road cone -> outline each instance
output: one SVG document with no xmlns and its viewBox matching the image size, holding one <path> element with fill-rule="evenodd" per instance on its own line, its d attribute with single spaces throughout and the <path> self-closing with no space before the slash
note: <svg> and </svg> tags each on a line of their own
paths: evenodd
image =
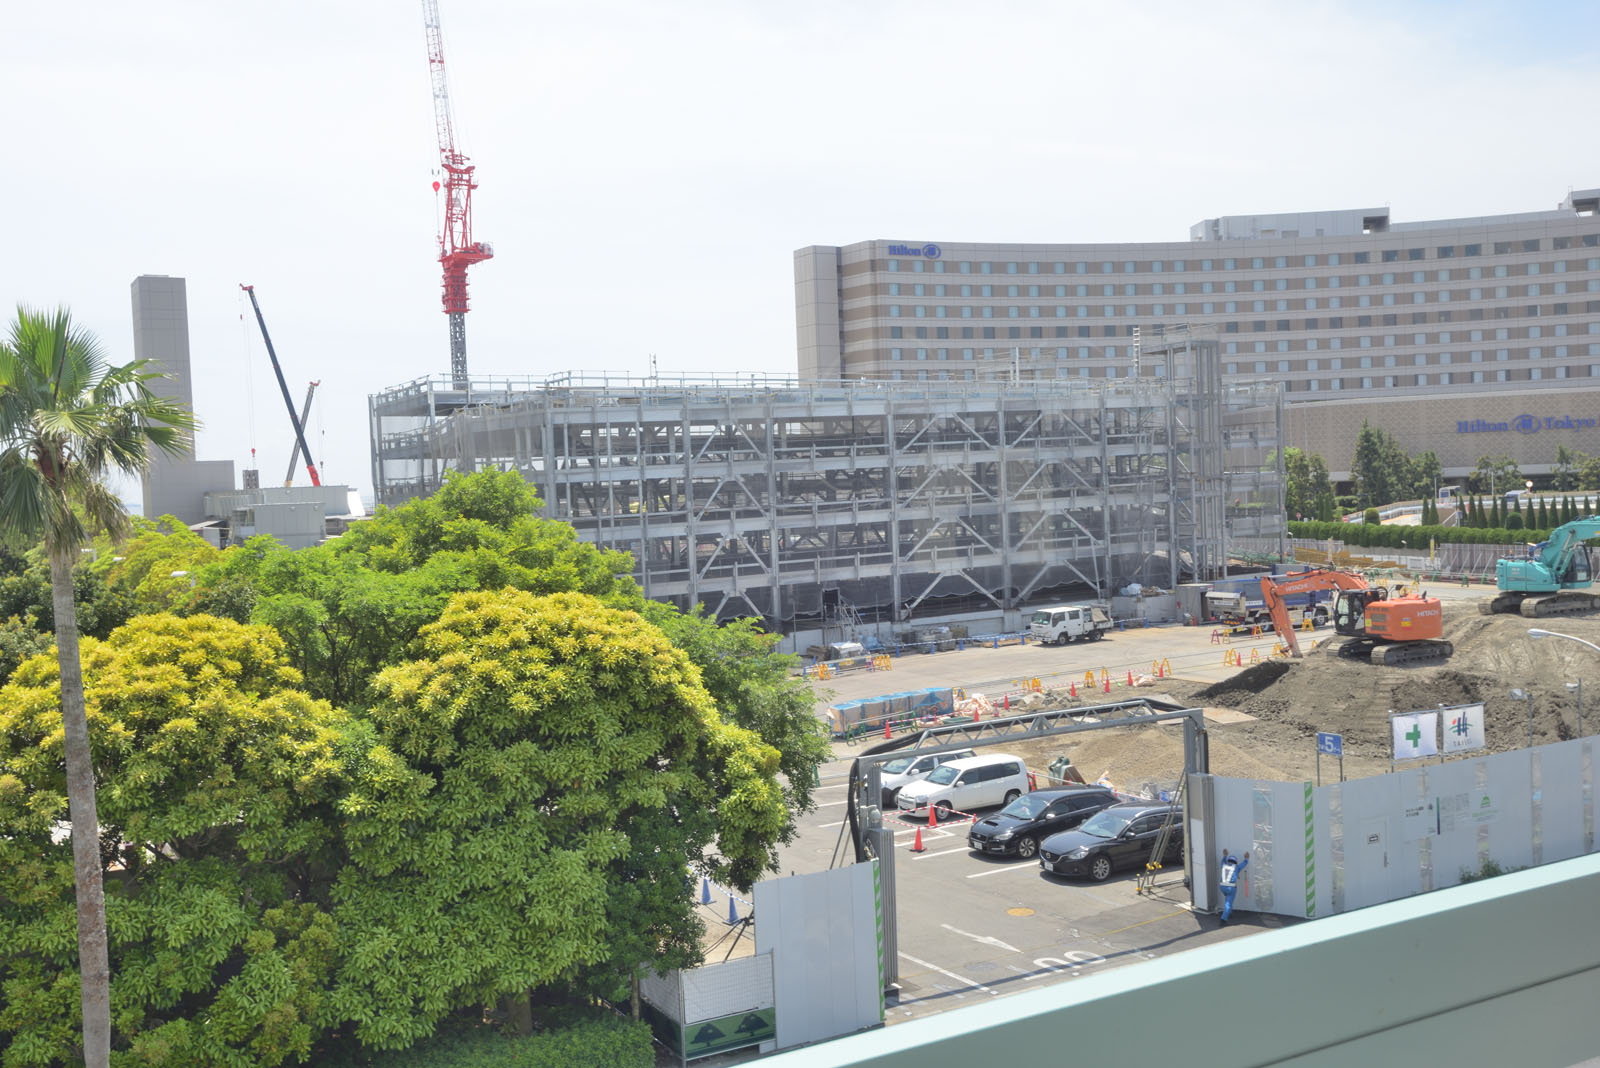
<svg viewBox="0 0 1600 1068">
<path fill-rule="evenodd" d="M 917 828 L 914 842 L 911 852 L 918 853 L 924 852 L 926 848 L 923 843 L 921 828 Z"/>
<path fill-rule="evenodd" d="M 928 810 L 927 826 L 931 829 L 937 828 L 938 825 L 937 810 L 930 802 Z"/>
<path fill-rule="evenodd" d="M 1009 694 L 1003 696 L 1004 708 L 1007 711 L 1009 711 Z"/>
<path fill-rule="evenodd" d="M 1104 692 L 1109 694 L 1111 689 L 1109 678 L 1109 676 L 1107 676 L 1104 681 Z"/>
<path fill-rule="evenodd" d="M 1076 700 L 1077 697 L 1075 682 L 1070 685 L 1070 696 Z"/>
<path fill-rule="evenodd" d="M 891 727 L 890 726 L 890 721 L 886 718 L 884 725 L 884 735 L 885 739 L 892 739 Z"/>
<path fill-rule="evenodd" d="M 1130 688 L 1134 685 L 1133 681 L 1133 677 L 1130 668 L 1127 674 L 1127 684 Z"/>
<path fill-rule="evenodd" d="M 728 919 L 727 922 L 731 925 L 739 922 L 739 918 L 737 913 L 735 899 L 730 892 L 729 897 Z"/>
<path fill-rule="evenodd" d="M 708 877 L 703 877 L 701 896 L 701 905 L 709 905 L 712 899 L 709 881 Z"/>
</svg>

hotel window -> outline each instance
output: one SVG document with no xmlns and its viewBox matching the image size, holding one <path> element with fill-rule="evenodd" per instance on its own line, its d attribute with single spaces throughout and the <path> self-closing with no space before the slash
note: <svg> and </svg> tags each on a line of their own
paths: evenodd
<svg viewBox="0 0 1600 1068">
<path fill-rule="evenodd" d="M 992 263 L 984 261 L 979 263 L 979 270 L 981 274 L 988 275 L 992 273 Z"/>
<path fill-rule="evenodd" d="M 964 274 L 970 274 L 971 262 L 963 261 L 958 264 L 959 273 Z"/>
<path fill-rule="evenodd" d="M 1313 267 L 1317 265 L 1317 259 L 1315 255 L 1305 255 L 1303 258 L 1303 267 Z"/>
<path fill-rule="evenodd" d="M 1264 257 L 1253 257 L 1251 263 L 1251 268 L 1257 270 L 1264 269 Z"/>
<path fill-rule="evenodd" d="M 1020 318 L 1020 309 L 1016 306 L 1009 306 L 1007 310 L 1009 318 Z"/>
<path fill-rule="evenodd" d="M 1019 287 L 1016 285 L 1009 285 L 1007 288 L 1007 296 L 1011 298 L 1015 298 L 1019 296 Z"/>
<path fill-rule="evenodd" d="M 1158 260 L 1152 262 L 1151 269 L 1152 273 L 1162 273 L 1164 269 L 1163 261 Z"/>
<path fill-rule="evenodd" d="M 992 306 L 985 306 L 981 309 L 982 313 L 982 318 L 988 319 L 993 318 L 993 314 L 994 310 Z"/>
<path fill-rule="evenodd" d="M 1408 255 L 1408 259 L 1414 261 L 1424 259 L 1424 248 L 1412 248 L 1407 250 Z"/>
<path fill-rule="evenodd" d="M 1018 273 L 1018 264 L 1015 262 L 1008 262 L 1006 266 L 1006 273 L 1010 275 L 1014 275 Z"/>
<path fill-rule="evenodd" d="M 1236 260 L 1233 258 L 1225 258 L 1223 261 L 1223 270 L 1227 270 L 1230 271 L 1236 269 Z"/>
<path fill-rule="evenodd" d="M 1176 260 L 1173 264 L 1173 272 L 1182 273 L 1186 271 L 1186 261 L 1182 260 Z"/>
<path fill-rule="evenodd" d="M 900 317 L 900 305 L 889 305 L 889 317 Z"/>
<path fill-rule="evenodd" d="M 1040 318 L 1040 306 L 1030 306 L 1029 311 L 1029 318 Z"/>
<path fill-rule="evenodd" d="M 1436 249 L 1436 254 L 1437 258 L 1450 258 L 1455 255 L 1455 246 L 1441 246 Z"/>
<path fill-rule="evenodd" d="M 913 293 L 912 295 L 921 297 L 926 295 L 926 285 L 919 283 L 913 285 Z"/>
<path fill-rule="evenodd" d="M 1391 262 L 1397 262 L 1399 258 L 1399 250 L 1391 249 L 1387 250 L 1382 250 L 1381 260 L 1386 263 Z"/>
<path fill-rule="evenodd" d="M 1057 262 L 1053 266 L 1055 274 L 1066 274 L 1066 262 Z"/>
<path fill-rule="evenodd" d="M 963 306 L 961 309 L 961 317 L 967 319 L 972 317 L 972 306 Z"/>
<path fill-rule="evenodd" d="M 1076 262 L 1074 265 L 1074 273 L 1081 274 L 1087 274 L 1089 266 L 1087 262 Z"/>
<path fill-rule="evenodd" d="M 1124 273 L 1136 273 L 1136 263 L 1133 261 L 1124 261 L 1123 267 Z"/>
<path fill-rule="evenodd" d="M 919 305 L 914 307 L 914 317 L 921 318 L 925 317 L 927 307 Z"/>
<path fill-rule="evenodd" d="M 1481 244 L 1467 244 L 1464 249 L 1464 255 L 1470 257 L 1481 256 Z"/>
<path fill-rule="evenodd" d="M 1414 366 L 1426 366 L 1427 362 L 1426 354 L 1419 353 L 1414 355 L 1413 360 Z"/>
<path fill-rule="evenodd" d="M 1067 316 L 1067 306 L 1056 306 L 1055 311 L 1055 317 L 1059 318 L 1063 318 Z"/>
</svg>

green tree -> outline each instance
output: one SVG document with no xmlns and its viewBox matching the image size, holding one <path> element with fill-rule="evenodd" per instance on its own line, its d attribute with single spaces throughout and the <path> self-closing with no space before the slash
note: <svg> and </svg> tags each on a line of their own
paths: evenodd
<svg viewBox="0 0 1600 1068">
<path fill-rule="evenodd" d="M 12 616 L 0 622 L 0 685 L 4 684 L 22 663 L 34 656 L 49 652 L 53 644 L 46 633 L 30 623 L 16 616 Z"/>
<path fill-rule="evenodd" d="M 753 620 L 740 620 L 719 625 L 707 618 L 699 608 L 687 615 L 668 605 L 648 601 L 642 613 L 699 667 L 702 682 L 726 720 L 750 731 L 779 752 L 785 799 L 792 814 L 811 809 L 816 768 L 832 756 L 824 728 L 815 713 L 816 695 L 809 684 L 792 674 L 800 658 L 775 652 L 780 637 L 762 631 Z M 786 831 L 786 840 L 792 832 L 792 824 Z"/>
<path fill-rule="evenodd" d="M 1591 458 L 1580 451 L 1558 444 L 1552 468 L 1552 487 L 1559 491 L 1565 491 L 1578 488 L 1580 483 L 1580 471 Z"/>
<path fill-rule="evenodd" d="M 1442 476 L 1442 464 L 1434 451 L 1428 450 L 1407 462 L 1407 482 L 1406 491 L 1402 496 L 1425 498 L 1433 496 L 1437 485 Z"/>
<path fill-rule="evenodd" d="M 1334 495 L 1326 463 L 1319 455 L 1290 446 L 1284 450 L 1286 512 L 1290 518 L 1321 519 L 1325 517 L 1331 520 L 1334 510 Z M 1268 462 L 1275 464 L 1275 457 Z"/>
<path fill-rule="evenodd" d="M 1369 506 L 1387 504 L 1394 500 L 1394 481 L 1388 436 L 1380 429 L 1373 427 L 1365 420 L 1358 436 L 1352 467 L 1352 474 L 1362 505 Z"/>
<path fill-rule="evenodd" d="M 340 772 L 362 749 L 344 716 L 294 690 L 299 677 L 287 664 L 276 632 L 204 616 L 182 619 L 163 614 L 139 617 L 103 642 L 86 638 L 82 649 L 92 743 L 99 775 L 100 853 L 117 864 L 108 877 L 112 1013 L 126 1062 L 172 1066 L 273 1065 L 306 1057 L 325 1024 L 319 1018 L 337 958 L 336 932 L 324 904 L 338 856 Z M 0 821 L 0 990 L 0 1048 L 10 1047 L 7 1064 L 70 1064 L 78 957 L 60 933 L 70 927 L 73 893 L 69 848 L 51 834 L 65 807 L 59 721 L 59 670 L 50 658 L 30 660 L 0 695 Z"/>
<path fill-rule="evenodd" d="M 137 613 L 180 612 L 192 601 L 200 570 L 217 560 L 220 552 L 174 516 L 166 515 L 156 520 L 134 518 L 121 543 L 114 546 L 104 539 L 97 546 L 97 559 L 92 570 L 102 574 L 110 590 L 125 597 Z"/>
<path fill-rule="evenodd" d="M 1477 493 L 1504 493 L 1524 485 L 1524 479 L 1517 464 L 1509 455 L 1502 454 L 1495 456 L 1479 456 L 1474 472 L 1468 477 L 1468 485 Z"/>
<path fill-rule="evenodd" d="M 49 314 L 20 307 L 5 344 L 0 344 L 0 529 L 8 539 L 43 540 L 50 559 L 53 617 L 60 672 L 59 698 L 64 735 L 65 783 L 70 812 L 76 889 L 84 1061 L 91 1068 L 106 1068 L 111 1037 L 107 944 L 94 772 L 87 728 L 74 601 L 73 567 L 92 526 L 119 534 L 128 520 L 119 500 L 100 481 L 109 472 L 138 473 L 146 466 L 149 447 L 177 452 L 195 420 L 183 406 L 152 394 L 143 360 L 110 367 L 95 336 L 73 324 L 65 308 Z"/>
<path fill-rule="evenodd" d="M 685 876 L 691 863 L 745 888 L 770 865 L 787 816 L 775 778 L 779 755 L 750 732 L 724 722 L 688 657 L 642 617 L 577 592 L 542 596 L 506 590 L 461 594 L 419 635 L 415 658 L 379 674 L 370 715 L 382 743 L 370 751 L 343 808 L 351 857 L 335 888 L 335 917 L 348 949 L 337 979 L 333 1004 L 367 1045 L 396 1049 L 423 1037 L 451 1010 L 573 982 L 612 987 L 647 962 L 659 968 L 695 960 L 698 929 Z"/>
</svg>

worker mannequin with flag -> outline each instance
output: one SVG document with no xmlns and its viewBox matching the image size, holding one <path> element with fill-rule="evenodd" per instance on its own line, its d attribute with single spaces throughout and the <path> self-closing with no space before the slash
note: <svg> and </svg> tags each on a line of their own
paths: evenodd
<svg viewBox="0 0 1600 1068">
<path fill-rule="evenodd" d="M 1220 878 L 1220 887 L 1223 899 L 1223 907 L 1220 919 L 1220 924 L 1226 924 L 1230 918 L 1238 885 L 1238 878 L 1248 864 L 1250 853 L 1245 851 L 1242 861 L 1224 847 L 1222 858 Z"/>
</svg>

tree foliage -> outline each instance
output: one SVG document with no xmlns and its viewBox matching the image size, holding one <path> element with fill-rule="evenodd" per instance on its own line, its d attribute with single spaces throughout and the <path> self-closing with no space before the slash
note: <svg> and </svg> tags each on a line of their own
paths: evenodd
<svg viewBox="0 0 1600 1068">
<path fill-rule="evenodd" d="M 298 681 L 275 631 L 206 617 L 140 616 L 104 642 L 85 640 L 83 654 L 91 738 L 99 778 L 100 852 L 112 869 L 106 883 L 114 1029 L 131 1062 L 170 1065 L 275 1065 L 307 1054 L 320 1031 L 323 1002 L 337 953 L 336 931 L 316 892 L 336 867 L 341 748 L 350 746 L 350 726 L 342 715 L 292 689 Z M 52 658 L 30 660 L 0 692 L 0 907 L 0 1044 L 7 1066 L 59 1065 L 75 1043 L 77 960 L 70 934 L 73 911 L 71 848 L 51 833 L 66 814 L 57 670 Z"/>
<path fill-rule="evenodd" d="M 693 959 L 699 927 L 686 892 L 685 860 L 704 856 L 706 869 L 743 887 L 768 867 L 786 816 L 775 781 L 779 755 L 750 732 L 723 722 L 688 658 L 636 613 L 609 608 L 591 595 L 505 592 L 460 594 L 421 635 L 419 657 L 379 675 L 370 714 L 381 739 L 341 807 L 349 826 L 350 862 L 336 886 L 337 918 L 350 947 L 334 993 L 340 1016 L 354 1020 L 363 1042 L 380 1047 L 404 1046 L 428 1034 L 449 1010 L 585 975 L 628 976 L 641 960 L 683 962 Z"/>
<path fill-rule="evenodd" d="M 1413 459 L 1393 436 L 1365 421 L 1358 436 L 1351 469 L 1360 502 L 1365 506 L 1381 506 L 1398 501 L 1431 496 L 1442 471 L 1441 463 L 1433 451 L 1425 451 Z"/>
</svg>

